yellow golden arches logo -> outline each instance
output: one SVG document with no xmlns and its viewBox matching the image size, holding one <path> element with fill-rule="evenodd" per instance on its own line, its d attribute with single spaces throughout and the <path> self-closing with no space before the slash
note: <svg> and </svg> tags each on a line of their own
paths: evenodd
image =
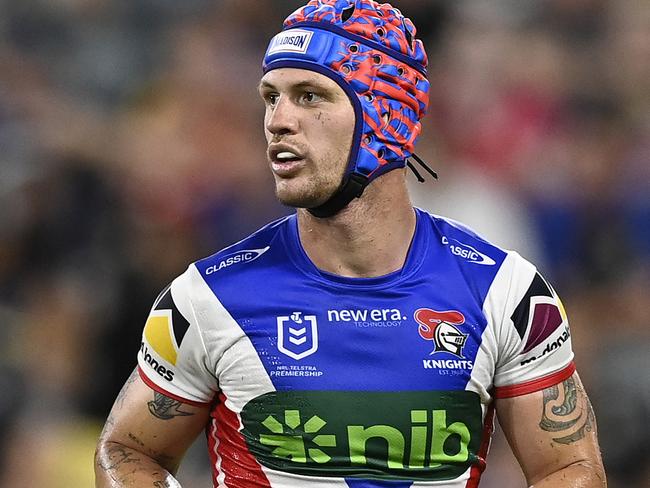
<svg viewBox="0 0 650 488">
<path fill-rule="evenodd" d="M 169 313 L 164 313 L 150 315 L 145 325 L 144 331 L 144 335 L 151 348 L 162 358 L 172 365 L 176 365 L 178 350 L 173 334 L 171 317 Z"/>
</svg>

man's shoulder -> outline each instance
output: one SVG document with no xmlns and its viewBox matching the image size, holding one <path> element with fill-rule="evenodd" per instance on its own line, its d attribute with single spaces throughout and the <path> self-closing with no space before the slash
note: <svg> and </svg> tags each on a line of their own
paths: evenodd
<svg viewBox="0 0 650 488">
<path fill-rule="evenodd" d="M 459 270 L 463 281 L 468 284 L 478 300 L 483 305 L 490 295 L 499 303 L 505 303 L 506 295 L 514 292 L 522 295 L 534 280 L 538 270 L 534 264 L 519 254 L 516 250 L 506 249 L 489 241 L 468 226 L 453 219 L 424 212 L 425 216 L 432 227 L 433 241 L 442 248 L 447 260 L 451 260 L 452 266 L 441 264 L 445 269 Z"/>
<path fill-rule="evenodd" d="M 248 236 L 233 244 L 222 249 L 211 255 L 198 260 L 193 263 L 202 275 L 209 276 L 219 272 L 224 272 L 235 266 L 253 262 L 258 260 L 266 254 L 281 235 L 283 230 L 295 217 L 295 215 L 290 215 L 278 219 L 267 224 Z"/>
<path fill-rule="evenodd" d="M 294 216 L 287 216 L 269 223 L 241 240 L 210 255 L 192 262 L 185 270 L 173 280 L 170 286 L 175 297 L 184 297 L 192 301 L 211 300 L 214 294 L 221 296 L 233 292 L 242 296 L 249 295 L 255 284 L 268 281 L 269 277 L 284 276 L 288 267 L 277 266 L 286 262 L 287 233 L 285 227 L 290 224 Z"/>
<path fill-rule="evenodd" d="M 476 265 L 491 266 L 499 265 L 511 254 L 517 254 L 512 251 L 503 248 L 488 240 L 465 224 L 454 219 L 419 210 L 423 220 L 427 221 L 432 228 L 434 237 L 439 245 L 447 248 L 450 253 L 459 261 Z"/>
</svg>

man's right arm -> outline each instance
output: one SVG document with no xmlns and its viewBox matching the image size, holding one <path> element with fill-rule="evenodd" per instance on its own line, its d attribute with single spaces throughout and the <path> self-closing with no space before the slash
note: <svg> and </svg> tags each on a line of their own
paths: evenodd
<svg viewBox="0 0 650 488">
<path fill-rule="evenodd" d="M 153 390 L 143 382 L 136 369 L 126 382 L 116 399 L 99 440 L 95 456 L 96 487 L 128 487 L 171 488 L 180 486 L 174 477 L 183 456 L 188 448 L 204 428 L 209 419 L 210 405 L 189 405 Z"/>
</svg>

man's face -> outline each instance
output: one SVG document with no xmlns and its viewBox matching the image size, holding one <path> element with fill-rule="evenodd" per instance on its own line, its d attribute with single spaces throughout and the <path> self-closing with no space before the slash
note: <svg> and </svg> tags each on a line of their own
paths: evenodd
<svg viewBox="0 0 650 488">
<path fill-rule="evenodd" d="M 267 157 L 275 180 L 277 197 L 284 204 L 295 207 L 310 208 L 324 203 L 339 187 L 346 168 L 351 146 L 355 122 L 354 110 L 347 96 L 337 83 L 325 76 L 309 70 L 289 68 L 279 68 L 266 73 L 260 82 L 259 91 L 265 105 L 265 133 L 268 144 Z"/>
</svg>

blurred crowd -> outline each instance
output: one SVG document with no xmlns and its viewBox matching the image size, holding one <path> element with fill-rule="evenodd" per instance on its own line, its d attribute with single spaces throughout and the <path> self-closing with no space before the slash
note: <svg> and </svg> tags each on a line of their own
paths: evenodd
<svg viewBox="0 0 650 488">
<path fill-rule="evenodd" d="M 91 487 L 94 443 L 117 392 L 134 367 L 144 320 L 156 294 L 191 262 L 241 238 L 269 220 L 292 212 L 276 203 L 265 160 L 261 104 L 256 93 L 266 41 L 279 30 L 283 18 L 304 2 L 291 0 L 0 0 L 0 487 Z M 411 184 L 415 205 L 463 221 L 488 238 L 533 260 L 562 296 L 570 317 L 577 364 L 595 407 L 606 468 L 612 488 L 650 487 L 650 4 L 642 0 L 395 0 L 394 4 L 413 19 L 429 51 L 431 102 L 417 151 L 441 175 L 437 183 Z M 486 488 L 519 488 L 526 484 L 506 444 L 497 434 L 484 480 Z M 210 486 L 205 455 L 200 446 L 193 448 L 180 475 L 186 486 Z"/>
</svg>

